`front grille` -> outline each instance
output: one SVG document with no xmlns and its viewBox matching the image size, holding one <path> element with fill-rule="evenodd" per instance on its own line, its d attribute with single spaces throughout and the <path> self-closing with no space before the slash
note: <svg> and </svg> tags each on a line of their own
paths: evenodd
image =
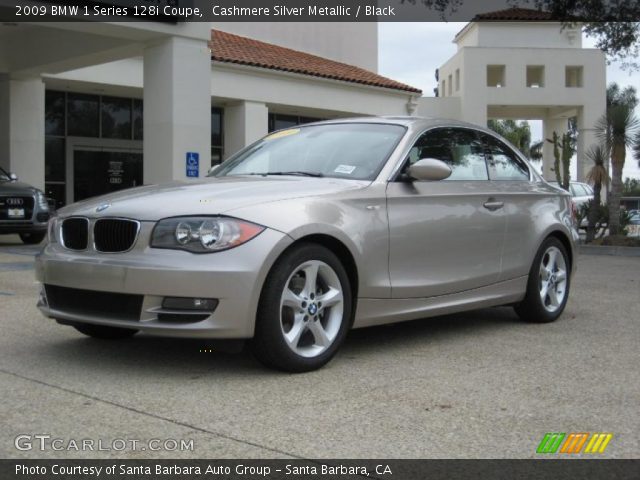
<svg viewBox="0 0 640 480">
<path fill-rule="evenodd" d="M 78 289 L 49 285 L 45 285 L 45 290 L 49 307 L 54 310 L 81 315 L 106 317 L 121 320 L 139 321 L 144 296 L 138 295 L 104 292 Z"/>
<path fill-rule="evenodd" d="M 105 219 L 99 219 L 95 222 L 94 229 L 94 244 L 97 251 L 109 253 L 115 253 L 128 251 L 133 247 L 139 230 L 139 224 L 137 221 L 125 219 L 117 219 L 107 218 Z"/>
<path fill-rule="evenodd" d="M 68 249 L 77 250 L 83 250 L 87 249 L 88 243 L 88 231 L 89 223 L 88 219 L 79 217 L 72 217 L 66 219 L 62 222 L 61 233 L 62 244 Z"/>
<path fill-rule="evenodd" d="M 33 214 L 34 204 L 34 198 L 29 196 L 19 196 L 0 196 L 0 220 L 30 220 Z M 9 217 L 9 209 L 15 210 L 16 209 L 20 209 L 24 210 L 24 217 Z"/>
</svg>

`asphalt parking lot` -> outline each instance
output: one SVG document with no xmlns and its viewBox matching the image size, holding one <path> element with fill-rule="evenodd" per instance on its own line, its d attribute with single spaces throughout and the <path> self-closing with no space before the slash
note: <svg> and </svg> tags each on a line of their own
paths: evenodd
<svg viewBox="0 0 640 480">
<path fill-rule="evenodd" d="M 247 354 L 208 353 L 207 342 L 156 338 L 142 335 L 116 343 L 92 340 L 42 317 L 35 307 L 37 290 L 31 265 L 34 248 L 20 246 L 16 237 L 0 237 L 0 384 L 1 458 L 287 458 L 532 458 L 545 432 L 610 432 L 615 434 L 603 457 L 638 458 L 640 453 L 640 315 L 640 257 L 582 256 L 568 306 L 560 321 L 545 326 L 521 323 L 509 308 L 498 308 L 352 332 L 337 358 L 321 371 L 298 375 L 282 374 L 264 369 Z M 19 434 L 45 434 L 64 439 L 103 439 L 107 445 L 114 439 L 193 439 L 194 451 L 88 451 L 18 451 L 13 444 Z"/>
</svg>

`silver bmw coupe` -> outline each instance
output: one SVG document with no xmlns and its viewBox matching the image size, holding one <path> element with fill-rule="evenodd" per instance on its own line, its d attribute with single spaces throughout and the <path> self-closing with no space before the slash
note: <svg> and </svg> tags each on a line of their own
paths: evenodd
<svg viewBox="0 0 640 480">
<path fill-rule="evenodd" d="M 492 306 L 509 305 L 526 321 L 549 322 L 558 319 L 566 305 L 576 258 L 573 245 L 577 237 L 569 195 L 546 183 L 511 145 L 490 131 L 470 124 L 439 119 L 388 117 L 328 121 L 274 132 L 239 152 L 202 180 L 140 187 L 69 205 L 50 221 L 47 244 L 35 263 L 42 289 L 38 305 L 43 314 L 94 338 L 120 339 L 142 332 L 158 335 L 214 339 L 247 339 L 255 356 L 268 366 L 295 372 L 314 370 L 326 364 L 336 353 L 350 329 L 427 317 Z"/>
</svg>

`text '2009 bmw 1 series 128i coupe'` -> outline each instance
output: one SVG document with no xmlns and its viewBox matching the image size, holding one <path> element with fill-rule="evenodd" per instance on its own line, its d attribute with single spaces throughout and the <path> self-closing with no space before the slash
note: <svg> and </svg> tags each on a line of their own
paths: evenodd
<svg viewBox="0 0 640 480">
<path fill-rule="evenodd" d="M 575 263 L 574 245 L 576 234 L 569 195 L 546 183 L 511 145 L 488 130 L 461 122 L 403 117 L 327 121 L 275 132 L 235 154 L 203 180 L 140 187 L 70 205 L 49 223 L 48 242 L 36 262 L 37 277 L 42 284 L 39 307 L 45 315 L 95 338 L 124 338 L 140 331 L 152 334 L 209 339 L 248 339 L 255 356 L 268 366 L 290 371 L 307 371 L 321 367 L 335 355 L 349 329 L 427 317 L 490 306 L 513 305 L 520 317 L 532 322 L 550 322 L 559 317 L 566 304 Z"/>
</svg>

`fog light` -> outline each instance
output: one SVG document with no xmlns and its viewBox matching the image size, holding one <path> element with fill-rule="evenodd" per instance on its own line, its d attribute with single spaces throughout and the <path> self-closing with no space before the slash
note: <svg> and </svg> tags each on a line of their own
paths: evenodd
<svg viewBox="0 0 640 480">
<path fill-rule="evenodd" d="M 210 311 L 209 312 L 214 311 L 218 303 L 218 299 L 176 297 L 164 297 L 161 307 L 165 309 L 176 310 Z"/>
</svg>

